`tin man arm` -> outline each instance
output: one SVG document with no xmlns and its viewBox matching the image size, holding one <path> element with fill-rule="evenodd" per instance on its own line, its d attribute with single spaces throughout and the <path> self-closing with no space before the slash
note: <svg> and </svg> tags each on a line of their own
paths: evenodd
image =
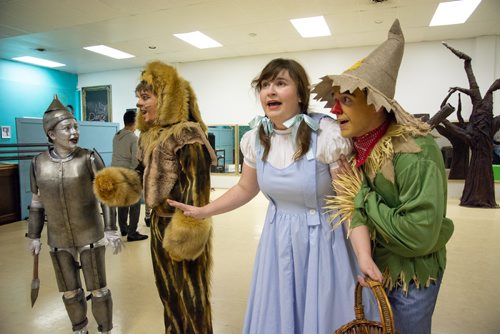
<svg viewBox="0 0 500 334">
<path fill-rule="evenodd" d="M 45 211 L 43 205 L 39 196 L 38 195 L 38 188 L 36 180 L 35 172 L 35 168 L 36 158 L 33 158 L 30 169 L 30 185 L 32 193 L 32 199 L 29 210 L 28 229 L 27 238 L 28 236 L 28 249 L 33 256 L 39 254 L 41 247 L 40 237 L 44 226 Z"/>
<path fill-rule="evenodd" d="M 41 245 L 40 237 L 44 226 L 44 221 L 45 211 L 38 195 L 33 193 L 29 211 L 28 232 L 27 236 L 28 238 L 28 249 L 32 255 L 36 255 L 40 253 Z"/>
<path fill-rule="evenodd" d="M 122 241 L 119 234 L 117 230 L 116 221 L 111 218 L 111 210 L 109 206 L 101 202 L 100 203 L 103 215 L 104 225 L 104 230 L 106 241 L 111 245 L 113 253 L 115 255 L 121 252 L 122 246 Z M 98 171 L 102 170 L 105 166 L 104 162 L 98 153 L 94 151 L 91 155 L 90 159 L 94 176 L 94 178 Z"/>
</svg>

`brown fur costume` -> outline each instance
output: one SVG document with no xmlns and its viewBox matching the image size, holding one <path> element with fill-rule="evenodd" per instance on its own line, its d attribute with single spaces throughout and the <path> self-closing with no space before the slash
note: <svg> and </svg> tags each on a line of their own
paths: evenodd
<svg viewBox="0 0 500 334">
<path fill-rule="evenodd" d="M 95 179 L 93 187 L 99 201 L 113 207 L 120 206 L 129 206 L 135 204 L 140 200 L 142 193 L 142 186 L 140 176 L 134 171 L 127 168 L 119 167 L 115 167 L 111 168 L 105 168 L 99 172 L 99 177 Z"/>
<path fill-rule="evenodd" d="M 152 62 L 147 65 L 141 76 L 140 80 L 151 87 L 152 93 L 157 97 L 158 115 L 154 122 L 146 124 L 140 111 L 136 118 L 137 129 L 141 131 L 138 153 L 139 166 L 146 205 L 153 209 L 151 231 L 151 247 L 153 266 L 158 291 L 164 307 L 165 331 L 169 333 L 212 333 L 211 312 L 209 297 L 211 262 L 211 219 L 195 219 L 184 215 L 182 211 L 171 208 L 165 200 L 171 199 L 195 206 L 203 206 L 209 202 L 210 186 L 210 165 L 216 161 L 216 156 L 208 141 L 206 134 L 207 128 L 201 118 L 195 95 L 189 83 L 180 77 L 174 68 L 160 62 Z M 95 184 L 119 183 L 119 180 L 112 181 L 96 180 Z M 116 191 L 114 196 L 119 197 L 122 192 Z M 127 178 L 131 184 L 136 183 L 131 178 Z M 97 194 L 106 189 L 96 189 Z"/>
</svg>

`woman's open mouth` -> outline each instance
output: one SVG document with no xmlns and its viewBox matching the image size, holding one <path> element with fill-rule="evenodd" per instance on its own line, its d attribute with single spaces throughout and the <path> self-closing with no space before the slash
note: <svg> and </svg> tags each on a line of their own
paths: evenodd
<svg viewBox="0 0 500 334">
<path fill-rule="evenodd" d="M 275 110 L 279 108 L 282 104 L 281 102 L 277 101 L 270 101 L 268 102 L 267 103 L 267 107 L 271 110 Z"/>
</svg>

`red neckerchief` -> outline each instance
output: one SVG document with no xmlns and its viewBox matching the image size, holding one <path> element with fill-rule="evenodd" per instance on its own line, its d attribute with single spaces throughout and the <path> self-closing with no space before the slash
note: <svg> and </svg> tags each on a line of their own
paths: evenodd
<svg viewBox="0 0 500 334">
<path fill-rule="evenodd" d="M 390 124 L 390 120 L 386 120 L 382 125 L 375 129 L 359 137 L 353 137 L 353 143 L 357 153 L 356 158 L 356 167 L 360 167 L 366 160 L 370 154 L 372 150 L 377 143 L 383 136 L 386 132 Z"/>
</svg>

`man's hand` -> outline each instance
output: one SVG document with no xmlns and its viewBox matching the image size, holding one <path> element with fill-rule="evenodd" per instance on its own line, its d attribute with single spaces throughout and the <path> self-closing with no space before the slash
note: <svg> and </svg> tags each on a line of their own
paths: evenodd
<svg viewBox="0 0 500 334">
<path fill-rule="evenodd" d="M 105 236 L 107 243 L 111 245 L 113 252 L 114 255 L 118 254 L 122 249 L 122 242 L 121 238 L 116 230 L 113 230 L 109 231 L 105 231 Z"/>
<path fill-rule="evenodd" d="M 28 238 L 28 249 L 32 255 L 36 255 L 40 253 L 41 247 L 41 243 L 40 238 L 32 239 Z"/>
</svg>

